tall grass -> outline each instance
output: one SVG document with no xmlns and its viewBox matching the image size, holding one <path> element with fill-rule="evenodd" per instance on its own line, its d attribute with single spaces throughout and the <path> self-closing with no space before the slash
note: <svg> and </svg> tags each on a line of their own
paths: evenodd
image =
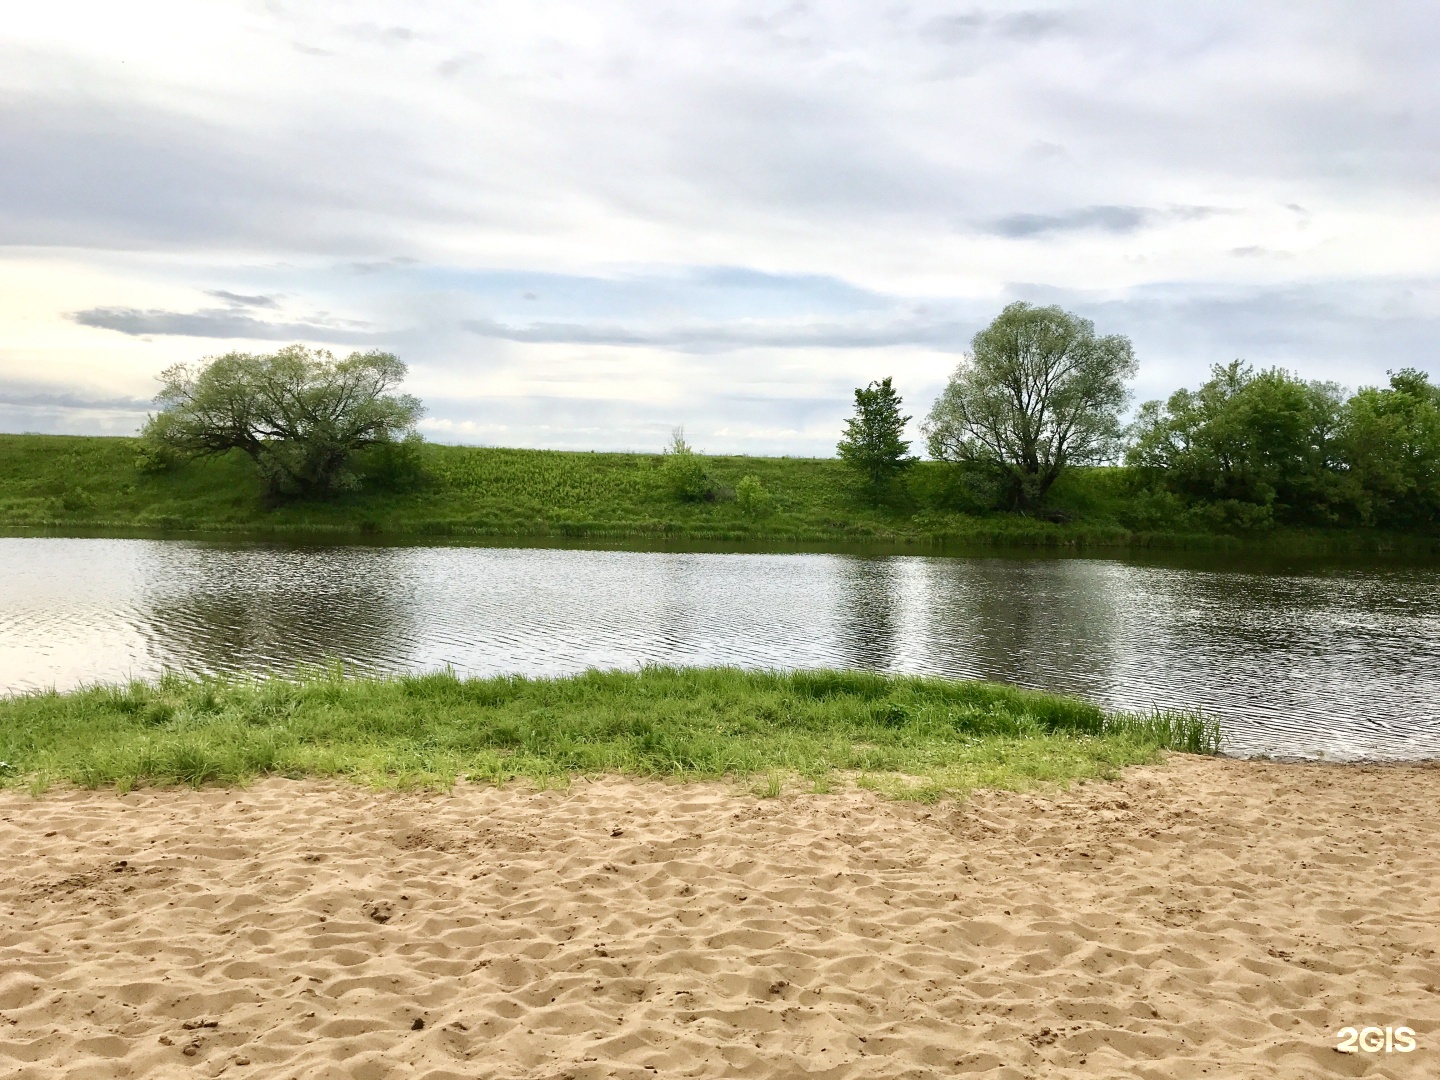
<svg viewBox="0 0 1440 1080">
<path fill-rule="evenodd" d="M 1100 732 L 1106 735 L 1117 735 L 1152 742 L 1167 748 L 1194 754 L 1212 755 L 1219 752 L 1222 737 L 1219 721 L 1196 710 L 1155 710 L 1150 713 L 1121 713 L 1107 716 Z"/>
<path fill-rule="evenodd" d="M 87 787 L 241 782 L 263 775 L 346 777 L 381 785 L 446 785 L 459 778 L 500 783 L 519 777 L 545 784 L 580 775 L 611 773 L 650 777 L 703 778 L 793 777 L 823 791 L 841 774 L 911 797 L 933 798 L 978 787 L 1014 787 L 1110 775 L 1124 765 L 1153 761 L 1164 748 L 1214 753 L 1220 737 L 1215 723 L 1193 714 L 1116 715 L 1075 699 L 988 683 L 836 671 L 771 672 L 653 667 L 638 672 L 594 671 L 573 677 L 460 679 L 448 671 L 392 677 L 348 677 L 338 668 L 281 678 L 204 678 L 167 675 L 160 680 L 0 698 L 0 783 L 27 784 L 37 791 L 57 780 Z"/>
</svg>

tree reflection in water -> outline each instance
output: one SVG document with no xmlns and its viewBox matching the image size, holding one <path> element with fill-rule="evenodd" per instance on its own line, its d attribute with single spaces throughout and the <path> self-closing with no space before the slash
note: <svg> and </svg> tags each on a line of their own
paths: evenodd
<svg viewBox="0 0 1440 1080">
<path fill-rule="evenodd" d="M 837 574 L 839 599 L 835 628 L 838 648 L 844 666 L 883 671 L 890 670 L 895 663 L 899 647 L 902 595 L 900 578 L 895 559 L 887 558 L 869 559 L 845 558 Z"/>
<path fill-rule="evenodd" d="M 404 549 L 327 548 L 281 549 L 255 547 L 234 549 L 154 544 L 139 567 L 148 585 L 141 602 L 140 624 L 153 653 L 174 669 L 211 672 L 292 671 L 301 665 L 315 665 L 339 661 L 361 670 L 393 670 L 404 665 L 418 630 L 406 580 Z"/>
<path fill-rule="evenodd" d="M 1062 684 L 1100 699 L 1111 684 L 1126 615 L 1117 602 L 1121 583 L 1111 582 L 1112 564 L 1079 560 L 930 559 L 926 560 L 928 621 L 936 660 L 949 674 L 1040 687 Z"/>
</svg>

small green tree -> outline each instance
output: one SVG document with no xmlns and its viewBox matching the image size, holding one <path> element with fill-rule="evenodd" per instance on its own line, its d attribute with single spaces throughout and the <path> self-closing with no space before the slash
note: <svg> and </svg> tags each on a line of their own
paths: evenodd
<svg viewBox="0 0 1440 1080">
<path fill-rule="evenodd" d="M 915 461 L 907 456 L 910 445 L 903 437 L 905 426 L 911 418 L 900 414 L 902 399 L 894 390 L 890 376 L 855 390 L 855 413 L 846 423 L 845 432 L 837 447 L 840 458 L 864 477 L 873 494 L 880 495 L 887 491 L 894 478 Z"/>
<path fill-rule="evenodd" d="M 394 355 L 376 351 L 353 354 L 341 361 L 328 352 L 292 345 L 268 356 L 234 352 L 196 364 L 178 364 L 161 373 L 160 412 L 150 417 L 142 433 L 141 459 L 155 465 L 175 458 L 222 454 L 238 448 L 253 459 L 273 495 L 323 496 L 357 487 L 360 480 L 353 466 L 356 455 L 366 448 L 420 438 L 414 428 L 424 409 L 415 397 L 392 393 L 406 375 L 406 366 Z"/>
<path fill-rule="evenodd" d="M 961 362 L 922 426 L 932 458 L 953 462 L 990 479 L 1010 508 L 1026 510 L 1038 505 L 1066 465 L 1101 463 L 1118 456 L 1121 439 L 1120 416 L 1130 397 L 1126 382 L 1135 375 L 1136 365 L 1130 340 L 1120 334 L 1097 338 L 1093 323 L 1056 307 L 1034 307 L 1026 303 L 1013 303 L 972 339 L 971 353 Z"/>
</svg>

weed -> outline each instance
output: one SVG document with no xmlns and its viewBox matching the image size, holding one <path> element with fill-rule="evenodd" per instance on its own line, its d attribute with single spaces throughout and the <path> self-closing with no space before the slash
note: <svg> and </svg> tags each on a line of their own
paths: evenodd
<svg viewBox="0 0 1440 1080">
<path fill-rule="evenodd" d="M 781 795 L 783 788 L 783 774 L 777 770 L 771 770 L 764 779 L 763 783 L 756 788 L 756 794 L 762 798 L 777 798 Z"/>
</svg>

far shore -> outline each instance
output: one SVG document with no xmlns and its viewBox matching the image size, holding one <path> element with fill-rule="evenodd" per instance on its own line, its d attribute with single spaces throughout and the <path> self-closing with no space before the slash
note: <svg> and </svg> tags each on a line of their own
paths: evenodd
<svg viewBox="0 0 1440 1080">
<path fill-rule="evenodd" d="M 567 544 L 720 550 L 736 548 L 795 551 L 973 553 L 1002 551 L 1068 553 L 1187 553 L 1258 557 L 1334 556 L 1422 558 L 1440 555 L 1440 534 L 1433 529 L 1398 531 L 1370 528 L 1279 528 L 1237 533 L 1199 527 L 1195 522 L 1147 517 L 1120 468 L 1073 468 L 1061 476 L 1043 508 L 1028 515 L 976 510 L 948 489 L 954 476 L 937 462 L 918 462 L 892 497 L 877 503 L 857 488 L 854 476 L 839 459 L 705 455 L 704 467 L 715 482 L 710 499 L 679 501 L 664 489 L 660 455 L 425 445 L 417 475 L 327 500 L 270 500 L 250 461 L 237 452 L 152 475 L 138 468 L 133 438 L 0 434 L 0 531 L 14 535 L 187 537 L 290 542 Z M 733 493 L 747 476 L 765 493 L 761 509 L 743 506 Z"/>
</svg>

